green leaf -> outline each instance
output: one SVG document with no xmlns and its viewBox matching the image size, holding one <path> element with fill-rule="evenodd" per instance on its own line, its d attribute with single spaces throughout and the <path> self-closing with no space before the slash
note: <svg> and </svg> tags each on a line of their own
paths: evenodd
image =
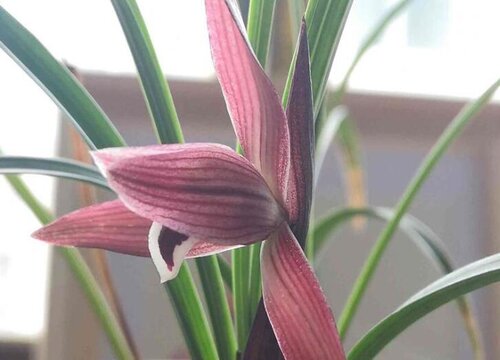
<svg viewBox="0 0 500 360">
<path fill-rule="evenodd" d="M 258 60 L 264 69 L 266 66 L 271 39 L 273 22 L 276 4 L 276 0 L 250 0 L 247 23 L 247 31 L 250 42 Z"/>
<path fill-rule="evenodd" d="M 261 249 L 262 243 L 257 243 L 250 246 L 249 265 L 249 300 L 248 298 L 249 314 L 250 323 L 251 325 L 255 317 L 262 294 L 261 272 L 260 259 Z"/>
<path fill-rule="evenodd" d="M 419 220 L 411 215 L 407 214 L 402 219 L 398 226 L 433 263 L 439 271 L 445 274 L 452 272 L 455 268 L 448 252 L 439 238 L 432 230 Z M 362 216 L 367 218 L 388 221 L 392 219 L 394 212 L 391 208 L 374 207 L 372 208 L 346 208 L 333 212 L 326 216 L 315 225 L 313 229 L 313 234 L 315 241 L 314 256 L 317 256 L 330 238 L 331 233 L 347 221 L 353 218 Z M 476 354 L 482 354 L 483 352 L 480 333 L 472 313 L 471 306 L 465 298 L 457 298 L 457 305 L 460 312 L 474 352 Z M 478 355 L 478 359 L 483 358 Z"/>
<path fill-rule="evenodd" d="M 402 0 L 391 8 L 382 18 L 376 26 L 372 30 L 362 43 L 347 71 L 343 79 L 337 89 L 333 94 L 333 100 L 335 105 L 341 102 L 346 92 L 349 81 L 352 74 L 359 63 L 368 50 L 374 45 L 381 35 L 395 18 L 397 18 L 406 7 L 412 0 Z"/>
<path fill-rule="evenodd" d="M 478 99 L 465 106 L 444 131 L 426 157 L 403 194 L 395 209 L 394 215 L 380 235 L 370 253 L 355 283 L 352 291 L 347 300 L 346 305 L 342 313 L 338 322 L 339 331 L 342 337 L 345 335 L 357 310 L 358 306 L 375 271 L 400 221 L 411 205 L 422 186 L 446 151 L 452 143 L 461 133 L 470 120 L 474 118 L 487 103 L 500 85 L 500 78 L 495 83 L 488 88 Z"/>
<path fill-rule="evenodd" d="M 4 8 L 0 6 L 0 47 L 23 68 L 54 101 L 73 122 L 91 148 L 115 147 L 124 145 L 122 138 L 102 110 L 88 93 L 74 77 L 65 66 L 61 65 L 31 33 L 12 17 Z"/>
<path fill-rule="evenodd" d="M 244 247 L 232 250 L 232 285 L 233 295 L 234 315 L 235 319 L 238 348 L 239 351 L 243 351 L 246 345 L 251 325 L 253 319 L 250 318 L 249 297 L 249 280 L 250 258 L 251 247 L 249 245 Z"/>
<path fill-rule="evenodd" d="M 364 177 L 364 173 L 362 165 L 358 131 L 346 107 L 339 105 L 332 109 L 328 115 L 323 118 L 321 115 L 316 122 L 316 133 L 318 136 L 316 144 L 316 180 L 323 164 L 327 151 L 336 136 L 339 147 L 339 151 L 343 167 L 344 181 L 348 207 L 362 207 L 366 205 L 366 191 Z M 353 221 L 353 225 L 357 228 L 363 225 L 362 219 L 356 217 Z"/>
<path fill-rule="evenodd" d="M 164 284 L 165 288 L 174 308 L 177 319 L 179 323 L 192 359 L 214 360 L 218 359 L 217 351 L 213 337 L 209 329 L 209 325 L 190 271 L 188 266 L 184 264 L 175 279 Z"/>
<path fill-rule="evenodd" d="M 347 204 L 352 207 L 361 207 L 366 205 L 366 194 L 364 177 L 364 173 L 362 165 L 360 148 L 358 130 L 351 117 L 348 115 L 346 119 L 340 126 L 337 137 L 343 166 L 344 180 L 347 198 Z M 363 225 L 356 219 L 354 219 L 354 224 Z"/>
<path fill-rule="evenodd" d="M 133 353 L 126 339 L 126 337 L 104 294 L 100 288 L 98 283 L 85 261 L 77 249 L 69 248 L 57 247 L 57 251 L 61 254 L 69 266 L 79 284 L 82 288 L 94 312 L 97 316 L 115 354 L 118 359 L 134 359 Z M 47 224 L 55 218 L 33 194 L 21 178 L 14 175 L 7 175 L 6 178 L 13 188 L 42 224 Z"/>
<path fill-rule="evenodd" d="M 110 190 L 106 180 L 95 167 L 80 162 L 64 159 L 53 159 L 15 156 L 0 156 L 0 174 L 35 174 L 66 178 L 89 183 Z"/>
<path fill-rule="evenodd" d="M 492 283 L 500 281 L 500 253 L 477 261 L 458 269 L 434 282 L 416 294 L 391 314 L 372 328 L 352 349 L 348 356 L 348 360 L 362 360 L 371 359 L 375 356 L 398 335 L 411 325 L 424 316 L 446 303 L 472 291 L 486 286 Z"/>
<path fill-rule="evenodd" d="M 316 131 L 317 136 L 316 140 L 315 157 L 315 161 L 316 181 L 318 178 L 320 173 L 327 153 L 335 137 L 338 133 L 340 126 L 348 118 L 348 109 L 344 106 L 337 106 L 331 110 L 324 121 L 322 121 L 322 131 Z"/>
<path fill-rule="evenodd" d="M 227 261 L 219 254 L 217 257 L 222 277 L 225 284 L 232 293 L 232 272 L 231 267 Z"/>
<path fill-rule="evenodd" d="M 351 6 L 352 0 L 309 0 L 307 5 L 305 17 L 307 26 L 308 36 L 310 49 L 311 77 L 313 95 L 314 113 L 316 117 L 319 112 L 325 93 L 326 86 L 335 52 L 337 48 L 344 25 Z M 283 105 L 287 103 L 293 75 L 294 61 L 293 59 L 289 72 L 282 100 Z"/>
<path fill-rule="evenodd" d="M 206 298 L 219 356 L 221 360 L 231 360 L 235 359 L 237 347 L 232 320 L 229 309 L 223 281 L 213 281 L 213 279 L 219 279 L 221 273 L 217 256 L 201 257 L 196 262 L 198 271 Z"/>
<path fill-rule="evenodd" d="M 166 80 L 158 62 L 155 52 L 142 16 L 135 0 L 111 0 L 127 40 L 139 74 L 142 87 L 155 130 L 158 137 L 162 143 L 172 143 L 183 142 L 183 136 L 170 90 Z"/>
<path fill-rule="evenodd" d="M 50 55 L 40 42 L 0 6 L 0 45 L 49 95 L 55 101 L 74 123 L 91 148 L 98 148 L 125 146 L 124 142 L 109 120 L 88 93 L 79 83 L 69 71 Z M 174 300 L 174 305 L 178 318 L 182 318 L 180 324 L 186 339 L 191 344 L 198 343 L 189 347 L 200 351 L 205 350 L 204 357 L 216 356 L 215 346 L 213 342 L 203 309 L 186 264 L 181 269 L 181 275 L 168 283 L 169 292 Z M 180 312 L 186 309 L 190 310 L 184 314 Z M 179 142 L 182 138 L 177 134 Z"/>
<path fill-rule="evenodd" d="M 306 6 L 307 0 L 289 0 L 287 3 L 289 12 L 290 24 L 290 28 L 292 39 L 295 40 L 298 36 L 300 31 L 301 21 L 305 13 Z"/>
</svg>

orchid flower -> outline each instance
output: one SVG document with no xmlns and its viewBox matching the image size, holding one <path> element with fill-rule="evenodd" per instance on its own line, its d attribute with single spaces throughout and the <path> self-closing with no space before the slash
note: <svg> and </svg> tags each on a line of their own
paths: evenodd
<svg viewBox="0 0 500 360">
<path fill-rule="evenodd" d="M 253 53 L 238 10 L 231 0 L 205 0 L 210 43 L 216 72 L 236 134 L 243 150 L 244 157 L 224 145 L 200 143 L 105 149 L 92 153 L 96 163 L 106 177 L 110 186 L 120 199 L 80 209 L 61 218 L 34 233 L 34 237 L 57 245 L 100 248 L 132 255 L 151 257 L 163 282 L 175 277 L 184 258 L 203 256 L 254 243 L 264 241 L 261 255 L 262 281 L 264 305 L 282 352 L 286 359 L 345 359 L 333 317 L 317 279 L 302 250 L 307 231 L 312 192 L 313 118 L 308 45 L 304 22 L 302 27 L 293 80 L 286 113 L 281 105 L 278 94 Z"/>
</svg>

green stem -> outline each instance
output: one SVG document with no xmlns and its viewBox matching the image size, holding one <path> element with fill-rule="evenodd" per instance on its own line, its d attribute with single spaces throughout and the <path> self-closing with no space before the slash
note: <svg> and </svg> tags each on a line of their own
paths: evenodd
<svg viewBox="0 0 500 360">
<path fill-rule="evenodd" d="M 257 243 L 250 246 L 249 273 L 249 305 L 249 312 L 250 324 L 251 324 L 255 316 L 261 297 L 261 276 L 260 259 L 260 255 L 262 243 Z"/>
<path fill-rule="evenodd" d="M 229 291 L 232 292 L 232 270 L 230 264 L 219 254 L 217 257 L 218 262 L 224 284 L 228 287 Z"/>
<path fill-rule="evenodd" d="M 164 75 L 161 69 L 152 43 L 145 23 L 138 6 L 135 0 L 111 0 L 127 40 L 137 68 L 145 99 L 158 139 L 163 143 L 172 143 L 183 142 L 183 135 L 177 114 L 169 87 Z"/>
<path fill-rule="evenodd" d="M 412 203 L 415 197 L 425 181 L 451 144 L 461 133 L 465 126 L 483 107 L 489 100 L 500 85 L 500 78 L 476 100 L 465 107 L 460 112 L 445 130 L 430 151 L 417 171 L 415 175 L 403 194 L 395 209 L 393 217 L 388 223 L 380 235 L 370 253 L 355 283 L 338 322 L 338 327 L 341 337 L 344 338 L 347 332 L 361 300 L 386 248 L 397 228 L 402 218 Z"/>
<path fill-rule="evenodd" d="M 188 266 L 184 263 L 181 267 L 177 277 L 164 285 L 175 311 L 176 316 L 179 323 L 192 359 L 209 360 L 217 360 L 218 358 L 216 346 L 209 328 L 208 320 L 205 313 L 190 271 Z"/>
<path fill-rule="evenodd" d="M 220 359 L 223 360 L 232 360 L 235 358 L 237 346 L 232 321 L 219 265 L 218 258 L 214 256 L 200 258 L 196 263 L 206 299 L 215 339 Z"/>
<path fill-rule="evenodd" d="M 412 0 L 401 0 L 383 16 L 379 23 L 375 26 L 368 36 L 364 40 L 344 76 L 343 79 L 337 89 L 333 94 L 333 100 L 334 106 L 340 103 L 346 93 L 348 84 L 351 76 L 357 66 L 367 51 L 374 45 L 381 35 L 390 24 L 406 7 Z"/>
<path fill-rule="evenodd" d="M 87 297 L 94 312 L 97 316 L 115 354 L 118 359 L 133 359 L 135 358 L 123 332 L 119 322 L 114 313 L 99 285 L 85 261 L 77 249 L 57 247 L 56 248 L 66 261 L 83 290 Z M 33 194 L 21 178 L 15 175 L 7 175 L 6 178 L 13 188 L 42 224 L 47 224 L 55 218 Z"/>
<path fill-rule="evenodd" d="M 276 6 L 276 0 L 250 0 L 247 27 L 248 37 L 258 60 L 264 69 L 266 66 L 271 41 L 273 20 Z"/>
<path fill-rule="evenodd" d="M 238 347 L 239 352 L 244 350 L 245 348 L 249 333 L 251 322 L 250 318 L 248 293 L 249 289 L 249 277 L 250 255 L 250 247 L 246 246 L 232 251 L 232 264 L 233 274 L 232 281 L 234 312 L 236 323 L 236 327 Z"/>
</svg>

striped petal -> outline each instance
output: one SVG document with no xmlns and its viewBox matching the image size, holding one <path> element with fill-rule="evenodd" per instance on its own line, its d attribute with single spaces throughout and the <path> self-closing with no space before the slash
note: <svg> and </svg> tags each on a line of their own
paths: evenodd
<svg viewBox="0 0 500 360">
<path fill-rule="evenodd" d="M 139 215 L 175 231 L 199 239 L 204 239 L 222 245 L 238 245 L 251 243 L 263 240 L 284 221 L 284 211 L 274 198 L 264 179 L 250 162 L 226 146 L 211 144 L 191 144 L 187 145 L 164 145 L 161 152 L 133 157 L 126 157 L 117 161 L 107 160 L 103 162 L 110 186 L 115 190 L 127 207 Z M 100 160 L 100 151 L 93 155 Z"/>
<path fill-rule="evenodd" d="M 112 163 L 116 162 L 120 160 L 133 158 L 139 156 L 151 155 L 161 153 L 167 145 L 151 145 L 147 146 L 127 147 L 108 148 L 100 150 L 96 152 L 91 153 L 97 166 L 103 174 L 106 177 L 106 168 L 110 167 Z M 168 145 L 170 151 L 174 151 L 175 147 L 186 146 L 189 145 Z"/>
<path fill-rule="evenodd" d="M 88 248 L 99 248 L 121 253 L 139 256 L 150 256 L 147 244 L 147 238 L 151 225 L 151 221 L 137 215 L 124 206 L 121 201 L 116 200 L 83 208 L 68 214 L 35 232 L 32 236 L 37 239 L 61 246 L 74 246 Z"/>
<path fill-rule="evenodd" d="M 233 0 L 206 0 L 206 8 L 208 28 L 212 55 L 216 71 L 233 125 L 246 157 L 252 162 L 263 175 L 276 197 L 280 200 L 284 198 L 288 173 L 290 146 L 288 130 L 285 115 L 278 96 L 271 82 L 258 62 L 250 47 L 237 5 Z"/>
<path fill-rule="evenodd" d="M 263 279 L 263 296 L 265 308 L 282 352 L 286 360 L 317 359 L 327 359 L 332 360 L 345 359 L 344 353 L 335 324 L 334 318 L 319 284 L 298 243 L 287 224 L 283 224 L 279 231 L 270 237 L 263 246 L 261 263 Z"/>
<path fill-rule="evenodd" d="M 291 153 L 290 172 L 286 203 L 292 229 L 301 246 L 303 246 L 307 235 L 312 195 L 314 143 L 314 122 L 308 45 L 305 21 L 303 21 L 299 38 L 299 45 L 297 53 L 294 74 L 288 104 L 286 109 L 291 143 Z"/>
<path fill-rule="evenodd" d="M 139 216 L 132 212 L 119 200 L 115 200 L 79 209 L 60 218 L 35 232 L 32 237 L 60 246 L 73 246 L 87 248 L 98 248 L 131 255 L 146 257 L 150 256 L 148 241 L 148 236 L 151 232 L 152 221 Z M 193 245 L 185 257 L 190 258 L 205 256 L 222 252 L 238 247 L 233 245 L 227 246 L 206 241 L 198 240 Z M 177 239 L 184 236 L 171 230 L 165 232 L 160 245 L 162 253 L 167 253 Z M 166 234 L 170 235 L 167 239 Z"/>
</svg>

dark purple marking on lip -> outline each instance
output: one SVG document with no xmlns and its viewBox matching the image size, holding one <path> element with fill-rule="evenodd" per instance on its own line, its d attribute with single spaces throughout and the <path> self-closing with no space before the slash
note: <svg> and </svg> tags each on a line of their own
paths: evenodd
<svg viewBox="0 0 500 360">
<path fill-rule="evenodd" d="M 174 253 L 175 247 L 180 245 L 189 238 L 187 236 L 177 232 L 165 227 L 162 227 L 158 240 L 161 255 L 163 259 L 166 263 L 170 272 L 174 266 Z"/>
</svg>

